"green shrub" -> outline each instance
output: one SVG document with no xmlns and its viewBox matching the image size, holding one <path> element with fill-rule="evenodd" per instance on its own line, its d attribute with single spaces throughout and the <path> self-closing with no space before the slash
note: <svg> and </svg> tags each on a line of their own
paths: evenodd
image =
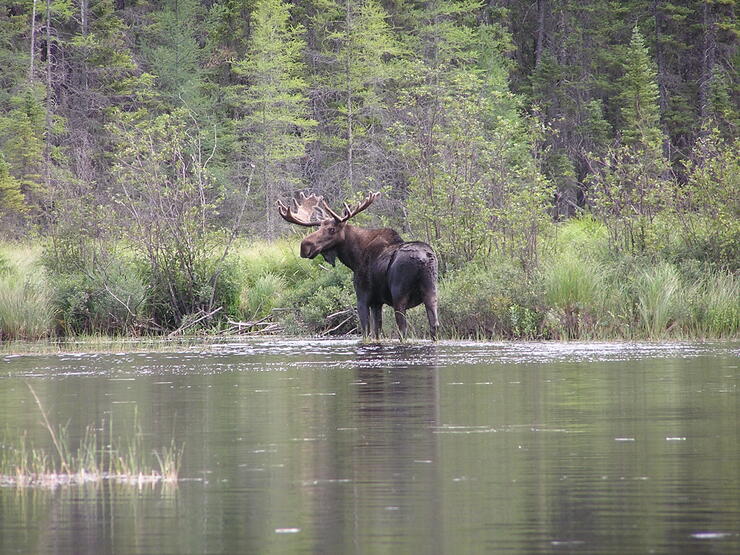
<svg viewBox="0 0 740 555">
<path fill-rule="evenodd" d="M 86 333 L 101 334 L 137 334 L 141 323 L 145 320 L 144 303 L 147 292 L 147 288 L 132 267 L 119 260 L 117 264 L 111 264 L 105 269 L 98 269 L 88 273 L 57 274 L 54 278 L 55 291 L 54 300 L 59 318 L 58 325 L 62 333 L 69 335 Z"/>
<path fill-rule="evenodd" d="M 310 275 L 294 284 L 285 298 L 284 303 L 291 311 L 282 318 L 286 329 L 307 332 L 313 334 L 330 332 L 336 334 L 348 333 L 358 326 L 355 314 L 356 299 L 352 282 L 352 274 L 349 269 L 339 264 L 335 267 L 319 266 L 319 262 L 312 262 L 313 269 Z"/>
<path fill-rule="evenodd" d="M 540 283 L 512 264 L 503 263 L 492 268 L 472 264 L 444 277 L 438 285 L 438 299 L 441 334 L 448 337 L 471 337 L 475 338 L 506 337 L 539 337 L 543 335 L 543 316 Z M 416 330 L 427 328 L 425 310 L 410 313 L 410 321 Z"/>
</svg>

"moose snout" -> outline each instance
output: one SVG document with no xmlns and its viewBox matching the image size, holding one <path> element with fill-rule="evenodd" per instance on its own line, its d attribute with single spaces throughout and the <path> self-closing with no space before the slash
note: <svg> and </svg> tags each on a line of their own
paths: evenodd
<svg viewBox="0 0 740 555">
<path fill-rule="evenodd" d="M 300 250 L 300 256 L 303 258 L 312 258 L 315 256 L 314 249 L 314 245 L 310 242 L 305 240 L 301 243 Z"/>
</svg>

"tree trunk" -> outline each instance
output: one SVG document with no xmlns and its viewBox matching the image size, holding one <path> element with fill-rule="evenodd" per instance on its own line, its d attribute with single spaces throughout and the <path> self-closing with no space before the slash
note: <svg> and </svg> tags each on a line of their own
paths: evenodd
<svg viewBox="0 0 740 555">
<path fill-rule="evenodd" d="M 51 145 L 52 123 L 52 98 L 53 94 L 52 77 L 51 40 L 51 0 L 46 0 L 46 78 L 47 82 L 46 101 L 46 126 L 44 154 L 44 175 L 47 195 L 51 192 Z"/>
<path fill-rule="evenodd" d="M 31 23 L 30 58 L 29 75 L 29 81 L 34 81 L 35 66 L 35 42 L 36 26 L 37 4 L 37 0 L 33 0 L 32 14 Z"/>
<path fill-rule="evenodd" d="M 545 36 L 545 20 L 546 0 L 537 0 L 537 18 L 538 16 L 537 31 L 535 53 L 535 67 L 539 67 L 541 61 L 544 48 Z"/>
<path fill-rule="evenodd" d="M 709 1 L 705 0 L 703 4 L 703 44 L 702 67 L 702 76 L 699 91 L 699 97 L 701 120 L 705 121 L 709 114 L 709 89 L 713 70 L 715 62 L 716 40 L 716 26 L 713 13 Z"/>
</svg>

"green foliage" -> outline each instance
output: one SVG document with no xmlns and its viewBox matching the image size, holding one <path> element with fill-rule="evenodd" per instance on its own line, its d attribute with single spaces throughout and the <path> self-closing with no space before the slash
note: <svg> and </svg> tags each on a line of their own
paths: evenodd
<svg viewBox="0 0 740 555">
<path fill-rule="evenodd" d="M 19 181 L 10 174 L 8 165 L 5 161 L 1 151 L 0 154 L 0 221 L 9 216 L 25 212 L 28 208 L 21 190 Z"/>
<path fill-rule="evenodd" d="M 687 179 L 684 185 L 677 186 L 675 194 L 675 213 L 684 237 L 684 245 L 691 249 L 690 254 L 702 260 L 710 261 L 734 271 L 740 268 L 740 253 L 737 248 L 740 243 L 740 170 L 740 140 L 724 141 L 717 129 L 710 129 L 705 137 L 699 140 L 695 146 L 693 159 L 685 164 Z"/>
<path fill-rule="evenodd" d="M 307 332 L 313 334 L 330 332 L 338 334 L 345 333 L 357 328 L 357 320 L 354 313 L 356 301 L 351 279 L 351 272 L 343 266 L 328 268 L 314 264 L 314 269 L 311 276 L 295 284 L 285 297 L 286 308 L 292 308 L 292 313 L 285 316 L 283 323 L 290 330 Z"/>
<path fill-rule="evenodd" d="M 659 339 L 665 337 L 673 326 L 677 325 L 681 316 L 680 312 L 683 305 L 684 298 L 683 283 L 679 274 L 675 267 L 667 263 L 663 263 L 640 273 L 635 281 L 635 288 L 636 310 L 639 325 L 645 336 L 655 339 Z"/>
<path fill-rule="evenodd" d="M 503 50 L 505 42 L 492 45 L 481 37 L 506 33 L 494 26 L 476 28 L 454 18 L 454 11 L 448 19 L 435 20 L 430 13 L 422 37 L 435 43 L 432 57 L 420 57 L 427 50 L 423 44 L 418 46 L 419 59 L 415 61 L 414 79 L 400 97 L 400 108 L 405 115 L 402 125 L 397 126 L 397 140 L 410 171 L 408 195 L 409 221 L 415 233 L 437 247 L 445 266 L 454 267 L 477 258 L 489 256 L 495 251 L 515 256 L 528 268 L 535 255 L 537 238 L 546 221 L 546 200 L 549 196 L 549 188 L 542 176 L 532 155 L 530 137 L 535 128 L 517 112 L 519 100 L 508 89 L 504 76 Z M 486 71 L 480 71 L 475 63 L 480 62 Z"/>
<path fill-rule="evenodd" d="M 707 274 L 700 279 L 696 285 L 690 306 L 692 313 L 692 321 L 696 327 L 697 334 L 704 337 L 723 337 L 732 338 L 737 337 L 740 332 L 740 280 L 737 275 L 725 272 L 713 272 Z"/>
<path fill-rule="evenodd" d="M 42 188 L 43 161 L 44 155 L 44 140 L 46 111 L 43 105 L 43 90 L 36 86 L 27 86 L 9 98 L 9 109 L 0 113 L 0 150 L 3 156 L 7 171 L 6 184 L 12 177 L 14 189 L 20 188 L 25 204 L 37 205 Z"/>
<path fill-rule="evenodd" d="M 549 264 L 543 268 L 546 297 L 550 307 L 555 308 L 561 319 L 568 338 L 579 337 L 585 321 L 592 320 L 602 309 L 599 298 L 599 294 L 603 289 L 603 278 L 598 264 L 588 262 L 576 254 L 566 251 Z"/>
<path fill-rule="evenodd" d="M 439 314 L 442 334 L 449 337 L 496 338 L 539 337 L 543 336 L 542 285 L 536 279 L 528 276 L 518 267 L 505 263 L 487 267 L 471 264 L 446 276 L 439 284 Z M 411 323 L 418 329 L 423 329 L 425 316 L 422 310 L 411 315 Z"/>
<path fill-rule="evenodd" d="M 261 188 L 260 201 L 267 225 L 267 236 L 275 237 L 278 217 L 274 208 L 276 200 L 284 194 L 290 194 L 298 185 L 295 167 L 299 159 L 305 155 L 307 146 L 312 138 L 311 128 L 316 124 L 308 115 L 307 85 L 304 77 L 305 69 L 301 54 L 305 46 L 303 27 L 290 25 L 289 5 L 282 0 L 259 0 L 254 13 L 254 27 L 247 56 L 233 65 L 233 72 L 244 77 L 246 86 L 235 88 L 235 102 L 244 115 L 239 124 L 243 137 L 242 141 L 244 153 L 251 164 L 257 167 L 258 184 Z"/>
<path fill-rule="evenodd" d="M 239 310 L 244 320 L 251 321 L 255 321 L 270 315 L 273 309 L 281 307 L 286 288 L 286 284 L 285 280 L 282 276 L 269 273 L 264 273 L 257 278 L 253 283 L 247 285 L 242 290 L 240 296 L 240 303 Z"/>
</svg>

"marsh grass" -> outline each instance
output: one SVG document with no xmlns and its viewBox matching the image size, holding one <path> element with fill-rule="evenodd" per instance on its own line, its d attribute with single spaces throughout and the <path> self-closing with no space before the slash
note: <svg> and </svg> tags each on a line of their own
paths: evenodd
<svg viewBox="0 0 740 555">
<path fill-rule="evenodd" d="M 601 269 L 594 263 L 579 257 L 567 251 L 547 265 L 544 271 L 544 284 L 546 300 L 559 314 L 566 337 L 572 339 L 594 332 L 586 328 L 595 326 L 597 316 L 601 309 L 602 292 L 604 284 L 604 278 Z"/>
<path fill-rule="evenodd" d="M 38 263 L 39 251 L 31 247 L 5 246 L 0 251 L 0 323 L 0 339 L 9 340 L 21 339 L 32 340 L 40 339 L 49 335 L 52 327 L 54 311 L 51 300 L 52 292 Z"/>
<path fill-rule="evenodd" d="M 729 338 L 736 337 L 740 331 L 740 278 L 728 272 L 713 272 L 697 281 L 694 287 L 693 301 L 691 305 L 693 330 L 694 334 L 702 337 Z"/>
<path fill-rule="evenodd" d="M 35 447 L 29 440 L 26 430 L 13 442 L 6 430 L 4 440 L 0 441 L 0 486 L 33 487 L 54 487 L 105 481 L 136 485 L 162 483 L 177 484 L 183 449 L 172 440 L 169 445 L 153 451 L 148 458 L 143 442 L 143 433 L 138 421 L 138 413 L 134 413 L 133 428 L 127 437 L 114 439 L 112 419 L 106 432 L 92 426 L 87 427 L 76 449 L 72 450 L 67 426 L 53 426 L 49 421 L 44 407 L 32 386 L 27 384 L 41 414 L 44 428 L 48 432 L 53 446 L 52 450 Z"/>
<path fill-rule="evenodd" d="M 638 325 L 646 337 L 653 339 L 660 339 L 666 337 L 674 328 L 678 328 L 681 324 L 681 309 L 685 304 L 685 289 L 682 279 L 674 265 L 663 263 L 643 271 L 635 278 L 635 302 Z"/>
</svg>

